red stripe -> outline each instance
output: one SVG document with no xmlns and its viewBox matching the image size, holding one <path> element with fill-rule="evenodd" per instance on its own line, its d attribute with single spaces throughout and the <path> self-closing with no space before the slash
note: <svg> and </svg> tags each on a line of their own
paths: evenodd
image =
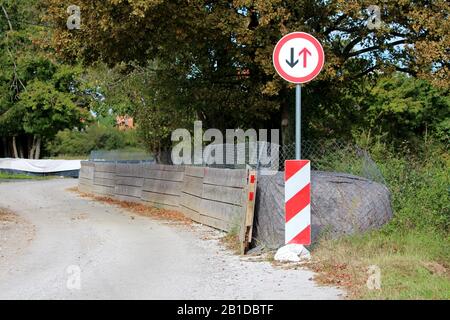
<svg viewBox="0 0 450 320">
<path fill-rule="evenodd" d="M 304 167 L 309 161 L 310 160 L 286 160 L 285 163 L 285 181 L 286 181 L 290 178 L 296 173 Z"/>
<path fill-rule="evenodd" d="M 252 183 L 252 185 L 255 181 L 255 175 L 251 175 L 250 178 L 250 183 Z"/>
<path fill-rule="evenodd" d="M 295 244 L 310 245 L 311 243 L 311 227 L 310 225 L 307 227 L 291 240 L 290 239 L 289 244 Z"/>
<path fill-rule="evenodd" d="M 249 201 L 253 201 L 254 199 L 254 192 L 250 192 L 249 195 Z"/>
<path fill-rule="evenodd" d="M 309 204 L 310 204 L 310 184 L 307 184 L 306 186 L 290 199 L 288 201 L 285 205 L 286 213 L 286 222 L 287 222 L 303 209 Z"/>
</svg>

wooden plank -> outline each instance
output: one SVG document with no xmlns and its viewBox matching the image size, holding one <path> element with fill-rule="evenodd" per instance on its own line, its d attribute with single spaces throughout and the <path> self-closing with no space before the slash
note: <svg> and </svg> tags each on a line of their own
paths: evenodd
<svg viewBox="0 0 450 320">
<path fill-rule="evenodd" d="M 184 206 L 180 204 L 180 209 L 179 209 L 185 216 L 194 221 L 199 222 L 199 218 L 200 214 L 196 211 L 192 210 L 189 208 Z"/>
<path fill-rule="evenodd" d="M 154 192 L 159 193 L 175 195 L 180 196 L 181 192 L 182 182 L 168 181 L 157 180 L 149 179 L 145 179 L 142 189 L 142 190 Z"/>
<path fill-rule="evenodd" d="M 91 178 L 79 177 L 79 181 L 82 181 L 88 183 L 93 183 L 93 180 L 95 179 Z"/>
<path fill-rule="evenodd" d="M 116 195 L 118 194 L 114 195 L 114 198 L 120 201 L 130 202 L 137 203 L 141 203 L 142 201 L 141 199 L 136 197 L 123 195 Z"/>
<path fill-rule="evenodd" d="M 203 215 L 212 217 L 229 222 L 233 221 L 234 223 L 238 219 L 242 221 L 244 214 L 243 208 L 240 206 L 213 201 L 212 200 L 202 199 L 200 207 L 200 214 Z"/>
<path fill-rule="evenodd" d="M 232 204 L 236 205 L 243 206 L 244 202 L 244 189 L 242 188 L 225 187 L 221 186 L 203 184 L 203 198 L 205 199 Z"/>
<path fill-rule="evenodd" d="M 81 164 L 81 168 L 87 169 L 90 170 L 94 170 L 95 168 L 95 167 L 92 163 L 80 162 Z"/>
<path fill-rule="evenodd" d="M 93 192 L 96 194 L 102 195 L 111 196 L 114 194 L 114 187 L 110 187 L 98 185 L 94 185 L 93 188 Z"/>
<path fill-rule="evenodd" d="M 203 193 L 203 178 L 190 176 L 185 176 L 182 187 L 181 191 L 188 194 L 195 195 L 199 197 L 202 197 Z"/>
<path fill-rule="evenodd" d="M 141 197 L 142 191 L 141 187 L 137 187 L 120 185 L 115 185 L 115 188 L 114 193 L 117 195 L 121 195 L 134 197 L 139 198 Z"/>
<path fill-rule="evenodd" d="M 245 217 L 241 226 L 240 236 L 241 248 L 241 254 L 245 254 L 247 251 L 252 240 L 253 227 L 254 221 L 254 213 L 256 200 L 257 182 L 257 172 L 254 170 L 250 170 L 248 173 L 248 177 L 249 177 L 246 189 L 246 193 L 249 195 L 246 198 L 246 204 L 244 205 L 245 211 Z M 253 180 L 250 178 L 253 177 Z"/>
<path fill-rule="evenodd" d="M 80 163 L 83 168 L 83 166 L 86 167 L 95 167 L 95 163 L 91 161 L 81 161 Z"/>
<path fill-rule="evenodd" d="M 185 169 L 185 175 L 202 178 L 204 177 L 204 172 L 205 168 L 203 167 L 190 166 L 186 166 Z"/>
<path fill-rule="evenodd" d="M 94 175 L 94 167 L 92 167 L 82 166 L 80 170 L 79 177 L 80 178 L 93 179 Z"/>
<path fill-rule="evenodd" d="M 232 230 L 232 223 L 211 217 L 212 216 L 199 215 L 198 220 L 195 220 L 198 222 L 211 227 L 228 232 Z"/>
<path fill-rule="evenodd" d="M 95 171 L 98 172 L 108 172 L 113 173 L 115 172 L 115 168 L 116 164 L 114 163 L 104 163 L 96 162 L 95 165 Z"/>
<path fill-rule="evenodd" d="M 144 183 L 144 178 L 137 177 L 121 176 L 117 176 L 116 174 L 115 179 L 116 186 L 117 185 L 124 185 L 131 186 L 142 187 Z"/>
<path fill-rule="evenodd" d="M 196 212 L 200 212 L 202 198 L 192 195 L 184 193 L 182 193 L 179 202 L 179 204 Z"/>
<path fill-rule="evenodd" d="M 94 175 L 92 171 L 92 174 L 91 174 L 84 172 L 80 171 L 79 178 L 82 179 L 93 180 L 94 176 Z"/>
<path fill-rule="evenodd" d="M 91 179 L 79 178 L 79 184 L 89 185 L 93 185 L 93 180 Z"/>
<path fill-rule="evenodd" d="M 144 171 L 152 170 L 161 171 L 173 171 L 184 172 L 184 166 L 176 165 L 168 165 L 149 163 L 151 164 L 147 163 L 143 165 Z"/>
<path fill-rule="evenodd" d="M 172 181 L 176 181 L 180 182 L 183 181 L 184 173 L 180 171 L 168 171 L 148 170 L 144 170 L 144 175 L 143 173 L 144 178 L 151 179 L 163 180 Z"/>
<path fill-rule="evenodd" d="M 101 179 L 109 179 L 114 180 L 115 178 L 115 173 L 103 172 L 97 172 L 97 170 L 94 174 L 94 179 L 100 178 Z"/>
<path fill-rule="evenodd" d="M 132 164 L 128 163 L 117 163 L 116 166 L 115 173 L 120 176 L 127 177 L 142 177 L 143 175 L 143 164 L 135 163 Z"/>
<path fill-rule="evenodd" d="M 246 184 L 246 170 L 234 169 L 205 168 L 204 183 L 213 185 L 233 187 L 244 188 Z"/>
<path fill-rule="evenodd" d="M 151 202 L 157 204 L 162 204 L 168 206 L 172 208 L 177 208 L 179 203 L 179 196 L 172 195 L 162 194 L 146 191 L 142 191 L 141 199 L 147 202 Z"/>
<path fill-rule="evenodd" d="M 115 183 L 113 179 L 109 179 L 98 178 L 94 179 L 94 183 L 92 184 L 101 186 L 114 187 L 115 185 Z"/>
</svg>

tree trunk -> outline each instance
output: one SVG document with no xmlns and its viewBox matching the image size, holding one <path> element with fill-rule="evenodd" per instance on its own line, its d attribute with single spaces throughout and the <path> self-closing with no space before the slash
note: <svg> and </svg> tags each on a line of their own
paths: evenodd
<svg viewBox="0 0 450 320">
<path fill-rule="evenodd" d="M 14 158 L 19 158 L 17 149 L 16 140 L 16 136 L 13 136 L 12 140 L 12 144 L 14 156 Z"/>
<path fill-rule="evenodd" d="M 36 141 L 35 155 L 34 159 L 38 159 L 40 158 L 41 142 L 41 137 L 39 136 L 37 136 Z"/>
<path fill-rule="evenodd" d="M 30 151 L 29 152 L 28 158 L 30 159 L 34 159 L 35 152 L 36 146 L 35 141 L 36 143 L 36 136 L 33 136 L 33 138 Z"/>
<path fill-rule="evenodd" d="M 27 153 L 26 158 L 30 158 L 32 157 L 31 152 L 33 140 L 32 136 L 28 135 L 26 137 L 27 142 L 26 140 L 26 149 Z"/>
<path fill-rule="evenodd" d="M 19 156 L 22 160 L 24 158 L 23 137 L 20 137 L 19 141 L 18 142 L 18 146 Z"/>
</svg>

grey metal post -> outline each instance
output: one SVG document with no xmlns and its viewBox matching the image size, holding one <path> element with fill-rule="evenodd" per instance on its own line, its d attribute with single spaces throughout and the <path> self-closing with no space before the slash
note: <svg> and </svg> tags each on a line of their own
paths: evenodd
<svg viewBox="0 0 450 320">
<path fill-rule="evenodd" d="M 301 158 L 301 85 L 297 83 L 296 88 L 296 111 L 295 120 L 296 124 L 295 128 L 296 134 L 296 150 L 295 154 L 296 156 L 296 160 L 300 160 Z"/>
</svg>

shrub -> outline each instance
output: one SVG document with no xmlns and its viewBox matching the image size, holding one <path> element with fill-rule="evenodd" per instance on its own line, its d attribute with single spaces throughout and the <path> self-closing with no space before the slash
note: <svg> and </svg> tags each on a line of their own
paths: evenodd
<svg viewBox="0 0 450 320">
<path fill-rule="evenodd" d="M 449 168 L 448 154 L 444 153 L 424 158 L 389 156 L 383 161 L 377 161 L 392 193 L 392 203 L 395 214 L 392 223 L 387 227 L 393 230 L 399 230 L 404 231 L 411 229 L 429 230 L 433 232 L 443 232 L 448 233 L 450 225 L 449 194 L 449 188 L 450 184 L 448 166 Z"/>
<path fill-rule="evenodd" d="M 135 130 L 120 131 L 116 128 L 98 125 L 88 127 L 85 131 L 71 130 L 59 131 L 54 140 L 47 144 L 47 151 L 52 156 L 64 155 L 75 156 L 86 156 L 93 150 L 105 150 L 128 149 L 142 149 L 142 145 L 137 135 Z"/>
</svg>

